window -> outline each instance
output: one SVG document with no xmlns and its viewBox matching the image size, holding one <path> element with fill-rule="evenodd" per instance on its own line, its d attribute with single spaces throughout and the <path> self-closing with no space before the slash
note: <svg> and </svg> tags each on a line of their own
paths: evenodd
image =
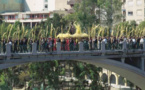
<svg viewBox="0 0 145 90">
<path fill-rule="evenodd" d="M 30 15 L 26 15 L 26 18 L 30 18 Z"/>
<path fill-rule="evenodd" d="M 49 16 L 46 14 L 44 14 L 44 18 L 47 18 Z"/>
<path fill-rule="evenodd" d="M 35 16 L 33 14 L 29 16 L 31 17 L 29 18 L 34 19 Z"/>
<path fill-rule="evenodd" d="M 49 8 L 48 7 L 48 5 L 45 5 L 45 9 Z"/>
<path fill-rule="evenodd" d="M 48 2 L 48 0 L 45 0 L 45 2 Z"/>
<path fill-rule="evenodd" d="M 40 18 L 43 18 L 43 14 L 42 15 L 41 13 Z"/>
<path fill-rule="evenodd" d="M 138 10 L 137 11 L 137 16 L 141 16 L 142 14 L 142 10 L 140 9 Z"/>
<path fill-rule="evenodd" d="M 131 11 L 129 11 L 128 14 L 128 16 L 133 16 L 133 12 Z"/>
<path fill-rule="evenodd" d="M 15 19 L 15 18 L 12 14 L 11 16 L 10 14 L 9 19 Z"/>
<path fill-rule="evenodd" d="M 18 19 L 18 15 L 17 16 L 16 14 L 15 19 Z"/>
<path fill-rule="evenodd" d="M 138 6 L 141 5 L 142 5 L 142 0 L 137 0 L 136 3 Z"/>
<path fill-rule="evenodd" d="M 4 19 L 7 20 L 8 20 L 8 16 L 4 16 Z"/>
<path fill-rule="evenodd" d="M 128 6 L 133 6 L 133 0 L 129 0 L 128 2 Z"/>
<path fill-rule="evenodd" d="M 39 18 L 39 15 L 37 14 L 35 14 L 35 18 Z"/>
</svg>

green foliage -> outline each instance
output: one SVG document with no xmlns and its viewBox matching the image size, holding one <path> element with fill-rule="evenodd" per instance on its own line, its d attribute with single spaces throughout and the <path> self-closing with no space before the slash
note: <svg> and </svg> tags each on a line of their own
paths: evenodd
<svg viewBox="0 0 145 90">
<path fill-rule="evenodd" d="M 99 81 L 100 77 L 99 79 L 99 73 L 101 70 L 102 69 L 90 64 L 83 63 L 77 62 L 79 63 L 75 62 L 73 65 L 74 69 L 73 67 L 73 71 L 74 73 L 76 78 L 79 80 L 77 84 L 81 86 L 82 89 L 83 87 L 84 89 L 85 85 L 83 82 L 85 81 L 85 77 L 88 76 L 91 81 L 92 79 L 92 83 L 90 85 L 91 87 L 89 88 L 93 89 L 100 90 L 104 88 L 100 85 Z"/>
<path fill-rule="evenodd" d="M 62 16 L 56 13 L 54 13 L 53 18 L 48 17 L 46 23 L 45 21 L 45 26 L 49 25 L 48 26 L 50 30 L 51 26 L 52 23 L 54 27 L 55 28 L 59 28 L 57 27 L 61 28 L 62 25 L 64 28 L 67 22 Z"/>
<path fill-rule="evenodd" d="M 121 0 L 82 0 L 82 2 L 78 3 L 77 2 L 74 6 L 74 11 L 75 11 L 74 13 L 67 16 L 66 15 L 66 20 L 74 22 L 75 21 L 81 23 L 82 27 L 86 28 L 87 30 L 87 27 L 91 27 L 94 24 L 104 24 L 110 27 L 115 23 L 118 22 L 122 21 L 121 20 L 121 8 L 122 4 Z"/>
</svg>

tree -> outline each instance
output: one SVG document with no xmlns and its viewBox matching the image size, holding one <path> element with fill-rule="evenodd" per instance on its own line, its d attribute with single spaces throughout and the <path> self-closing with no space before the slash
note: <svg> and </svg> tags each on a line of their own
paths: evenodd
<svg viewBox="0 0 145 90">
<path fill-rule="evenodd" d="M 93 23 L 96 23 L 96 21 L 95 8 L 97 1 L 95 0 L 83 0 L 82 2 L 78 3 L 75 4 L 73 9 L 74 9 L 75 12 L 74 13 L 67 16 L 66 17 L 67 20 L 73 22 L 75 21 L 81 24 L 82 27 L 85 27 L 82 29 L 87 29 L 87 27 L 91 27 Z"/>
<path fill-rule="evenodd" d="M 38 82 L 37 81 L 40 83 L 43 83 L 44 87 L 45 89 L 46 87 L 46 83 L 45 83 L 46 81 L 45 80 L 49 81 L 47 82 L 50 87 L 52 88 L 59 89 L 59 75 L 61 75 L 61 72 L 60 74 L 61 69 L 59 67 L 58 61 L 51 61 L 49 62 L 34 63 L 31 63 L 29 66 L 29 70 L 31 75 L 32 81 L 31 79 L 30 84 L 31 86 L 29 87 L 33 87 L 34 82 Z"/>
<path fill-rule="evenodd" d="M 63 16 L 56 13 L 54 13 L 53 18 L 48 17 L 45 23 L 45 26 L 46 30 L 50 30 L 51 29 L 51 25 L 53 25 L 53 29 L 55 29 L 54 32 L 55 33 L 57 34 L 61 32 L 61 29 L 64 29 L 66 27 L 67 23 L 67 22 L 63 17 Z M 49 36 L 50 34 L 50 32 L 52 31 L 48 31 Z M 47 27 L 48 27 L 48 28 L 47 29 Z M 53 36 L 54 36 L 54 35 L 53 34 Z"/>
<path fill-rule="evenodd" d="M 74 22 L 75 21 L 81 23 L 81 25 L 83 28 L 84 29 L 88 29 L 88 27 L 91 28 L 93 24 L 97 25 L 96 24 L 106 25 L 110 28 L 112 28 L 113 24 L 114 24 L 119 21 L 121 21 L 121 4 L 122 6 L 121 0 L 83 0 L 79 3 L 76 3 L 73 8 L 75 12 L 74 13 L 67 16 L 66 17 L 67 20 L 70 21 Z"/>
<path fill-rule="evenodd" d="M 82 86 L 78 89 L 84 89 L 88 83 L 85 83 L 86 79 L 85 77 L 87 76 L 92 81 L 90 85 L 90 89 L 94 90 L 94 89 L 98 90 L 102 90 L 103 88 L 101 84 L 102 83 L 98 81 L 100 81 L 99 72 L 103 71 L 102 70 L 102 69 L 93 65 L 85 63 L 80 62 L 76 62 L 72 61 L 73 63 L 73 71 L 75 76 L 78 80 L 78 81 L 77 85 Z"/>
</svg>

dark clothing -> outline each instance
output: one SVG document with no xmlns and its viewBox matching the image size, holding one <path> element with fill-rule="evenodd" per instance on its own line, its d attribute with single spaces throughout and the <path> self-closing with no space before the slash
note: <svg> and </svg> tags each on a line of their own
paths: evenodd
<svg viewBox="0 0 145 90">
<path fill-rule="evenodd" d="M 65 50 L 66 41 L 64 39 L 62 42 L 62 50 L 66 51 Z"/>
<path fill-rule="evenodd" d="M 4 39 L 3 44 L 3 51 L 5 54 L 6 50 L 6 41 Z"/>
<path fill-rule="evenodd" d="M 61 41 L 58 37 L 57 42 L 61 42 Z"/>
<path fill-rule="evenodd" d="M 70 46 L 69 44 L 70 50 L 71 51 L 75 48 L 73 47 L 74 45 L 74 41 L 72 40 L 70 40 Z"/>
<path fill-rule="evenodd" d="M 14 54 L 16 52 L 17 54 L 18 50 L 17 44 L 18 46 L 18 41 L 16 39 L 14 42 Z"/>
</svg>

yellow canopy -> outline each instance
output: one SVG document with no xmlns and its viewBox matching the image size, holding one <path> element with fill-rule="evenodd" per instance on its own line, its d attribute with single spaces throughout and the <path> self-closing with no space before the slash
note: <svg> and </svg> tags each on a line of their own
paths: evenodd
<svg viewBox="0 0 145 90">
<path fill-rule="evenodd" d="M 83 32 L 81 36 L 84 37 L 89 37 L 88 34 L 84 33 Z"/>
<path fill-rule="evenodd" d="M 57 34 L 57 39 L 58 37 L 62 39 L 65 38 L 71 38 L 73 36 L 71 34 L 67 33 L 63 34 L 61 32 L 58 36 Z"/>
<path fill-rule="evenodd" d="M 66 34 L 65 33 L 63 37 L 66 38 L 71 38 L 73 36 L 71 34 L 67 33 Z"/>
<path fill-rule="evenodd" d="M 60 33 L 61 34 L 57 35 L 57 39 L 58 37 L 62 39 L 63 37 L 64 39 L 64 34 Z"/>
</svg>

